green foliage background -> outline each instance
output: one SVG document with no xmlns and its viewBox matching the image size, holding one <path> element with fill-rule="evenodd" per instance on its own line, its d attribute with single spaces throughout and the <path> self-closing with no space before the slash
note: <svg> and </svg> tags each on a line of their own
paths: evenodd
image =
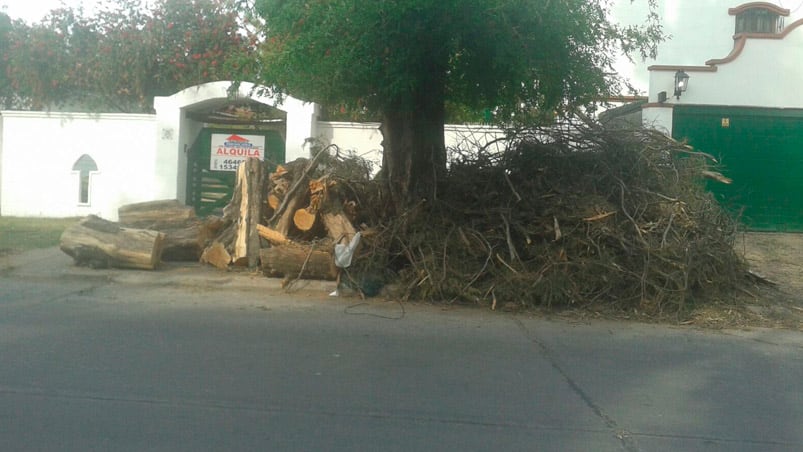
<svg viewBox="0 0 803 452">
<path fill-rule="evenodd" d="M 244 0 L 158 0 L 147 6 L 140 0 L 106 1 L 97 13 L 88 16 L 82 9 L 65 7 L 54 10 L 40 23 L 28 24 L 0 13 L 0 50 L 2 54 L 2 73 L 0 81 L 0 98 L 4 107 L 37 110 L 66 107 L 75 110 L 133 112 L 151 112 L 153 96 L 170 95 L 184 88 L 210 81 L 238 79 L 252 74 L 258 40 L 255 29 L 250 24 Z"/>
<path fill-rule="evenodd" d="M 475 113 L 492 108 L 500 119 L 541 117 L 543 111 L 562 110 L 590 103 L 621 92 L 624 85 L 612 69 L 617 54 L 622 51 L 647 56 L 654 54 L 656 44 L 664 37 L 656 14 L 651 14 L 640 27 L 622 27 L 609 20 L 610 0 L 563 0 L 557 1 L 503 0 L 384 0 L 366 2 L 354 0 L 256 0 L 257 12 L 266 20 L 266 42 L 261 54 L 263 65 L 261 81 L 295 96 L 338 107 L 338 111 L 374 112 L 414 109 L 416 93 L 436 92 L 431 102 L 448 102 Z M 446 86 L 443 99 L 437 97 L 437 86 Z"/>
</svg>

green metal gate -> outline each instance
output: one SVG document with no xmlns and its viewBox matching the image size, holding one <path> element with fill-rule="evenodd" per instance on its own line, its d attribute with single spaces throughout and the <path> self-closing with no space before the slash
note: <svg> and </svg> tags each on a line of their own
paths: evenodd
<svg viewBox="0 0 803 452">
<path fill-rule="evenodd" d="M 251 130 L 237 129 L 203 128 L 194 143 L 189 149 L 187 177 L 187 204 L 193 207 L 199 216 L 204 216 L 217 213 L 228 203 L 231 198 L 236 180 L 236 171 L 220 171 L 211 169 L 212 159 L 212 134 L 249 135 L 265 136 L 265 154 L 264 159 L 270 168 L 285 161 L 285 144 L 279 132 L 272 130 Z"/>
<path fill-rule="evenodd" d="M 734 180 L 731 185 L 710 182 L 709 187 L 724 206 L 735 213 L 741 213 L 741 221 L 752 230 L 803 231 L 803 110 L 736 107 L 692 106 L 675 106 L 673 116 L 673 137 L 680 140 L 685 139 L 693 147 L 716 156 L 723 165 L 722 173 Z"/>
</svg>

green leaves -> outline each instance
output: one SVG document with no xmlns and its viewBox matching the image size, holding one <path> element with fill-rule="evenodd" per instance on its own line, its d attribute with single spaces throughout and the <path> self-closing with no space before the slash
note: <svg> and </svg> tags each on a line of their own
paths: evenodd
<svg viewBox="0 0 803 452">
<path fill-rule="evenodd" d="M 620 82 L 613 73 L 612 67 L 617 52 L 622 50 L 649 55 L 663 36 L 657 23 L 649 22 L 643 27 L 622 28 L 609 21 L 609 0 L 572 0 L 550 1 L 512 0 L 378 0 L 367 2 L 352 0 L 257 0 L 257 10 L 265 20 L 267 41 L 261 54 L 264 67 L 262 82 L 278 87 L 299 97 L 329 105 L 353 105 L 357 99 L 374 111 L 414 108 L 416 92 L 443 91 L 445 98 L 431 101 L 462 104 L 479 111 L 493 107 L 506 119 L 512 115 L 525 116 L 529 113 L 572 108 L 618 93 Z M 431 85 L 443 85 L 443 90 L 430 90 Z"/>
<path fill-rule="evenodd" d="M 124 112 L 151 112 L 153 96 L 172 94 L 184 88 L 208 81 L 238 79 L 243 76 L 243 71 L 253 67 L 254 53 L 258 39 L 248 26 L 246 17 L 242 12 L 242 0 L 157 0 L 148 10 L 140 0 L 109 1 L 94 16 L 85 16 L 82 11 L 65 8 L 53 11 L 42 23 L 29 26 L 23 23 L 14 23 L 8 35 L 7 50 L 3 51 L 7 77 L 16 94 L 17 107 L 37 109 L 54 108 L 69 104 L 70 108 L 98 111 L 111 109 Z"/>
</svg>

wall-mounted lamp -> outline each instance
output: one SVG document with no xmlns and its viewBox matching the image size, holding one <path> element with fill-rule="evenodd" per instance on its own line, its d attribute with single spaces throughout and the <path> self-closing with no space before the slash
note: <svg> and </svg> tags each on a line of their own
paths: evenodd
<svg viewBox="0 0 803 452">
<path fill-rule="evenodd" d="M 674 81 L 674 94 L 678 100 L 682 93 L 686 91 L 688 84 L 689 79 L 689 75 L 682 70 L 678 70 L 675 74 Z"/>
</svg>

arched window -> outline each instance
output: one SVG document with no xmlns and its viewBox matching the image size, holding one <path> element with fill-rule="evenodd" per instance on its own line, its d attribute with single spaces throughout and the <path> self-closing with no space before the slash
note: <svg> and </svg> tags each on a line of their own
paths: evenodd
<svg viewBox="0 0 803 452">
<path fill-rule="evenodd" d="M 79 204 L 89 204 L 90 184 L 90 172 L 97 171 L 98 169 L 94 160 L 89 155 L 84 154 L 74 163 L 72 170 L 78 172 L 79 176 Z"/>
<path fill-rule="evenodd" d="M 784 23 L 784 16 L 789 16 L 789 10 L 777 6 L 766 2 L 751 2 L 738 7 L 729 9 L 729 13 L 735 17 L 735 34 L 744 33 L 775 34 L 783 31 Z"/>
</svg>

